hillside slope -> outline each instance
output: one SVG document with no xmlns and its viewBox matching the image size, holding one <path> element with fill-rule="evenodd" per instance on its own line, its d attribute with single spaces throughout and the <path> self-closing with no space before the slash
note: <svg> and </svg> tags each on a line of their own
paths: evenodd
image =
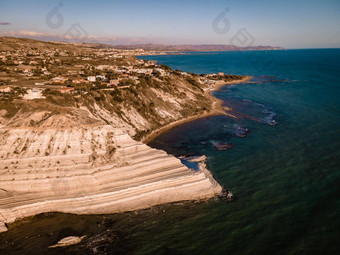
<svg viewBox="0 0 340 255">
<path fill-rule="evenodd" d="M 180 160 L 160 150 L 153 149 L 138 141 L 155 130 L 189 117 L 212 113 L 219 103 L 208 93 L 215 84 L 245 78 L 240 76 L 225 75 L 213 76 L 185 73 L 165 66 L 151 65 L 132 56 L 118 56 L 119 63 L 125 63 L 126 69 L 117 69 L 115 61 L 106 59 L 108 52 L 100 52 L 82 45 L 79 53 L 88 55 L 77 58 L 77 51 L 72 51 L 75 45 L 62 45 L 60 49 L 58 44 L 12 39 L 8 39 L 6 46 L 2 45 L 5 54 L 3 59 L 10 59 L 11 65 L 1 64 L 9 80 L 13 80 L 22 60 L 36 65 L 40 65 L 35 58 L 44 59 L 44 47 L 46 43 L 48 53 L 53 55 L 55 51 L 66 56 L 56 63 L 52 62 L 46 66 L 52 72 L 57 67 L 59 71 L 63 61 L 83 61 L 85 68 L 83 72 L 99 73 L 101 75 L 129 76 L 130 80 L 121 79 L 123 86 L 109 86 L 103 81 L 80 84 L 70 83 L 73 93 L 61 93 L 57 85 L 39 86 L 44 96 L 40 99 L 24 100 L 21 94 L 31 87 L 14 83 L 9 85 L 13 92 L 3 92 L 0 97 L 0 230 L 7 230 L 6 224 L 21 218 L 45 212 L 55 211 L 80 214 L 111 213 L 144 208 L 162 203 L 186 200 L 210 198 L 220 193 L 222 189 L 202 163 L 197 171 L 188 168 L 182 164 Z M 102 62 L 111 63 L 111 71 L 94 71 Z M 24 55 L 28 49 L 29 55 L 12 58 L 19 52 L 15 45 L 20 45 L 19 53 Z M 137 72 L 146 68 L 152 69 L 148 74 Z M 28 81 L 37 79 L 33 76 L 26 79 Z"/>
</svg>

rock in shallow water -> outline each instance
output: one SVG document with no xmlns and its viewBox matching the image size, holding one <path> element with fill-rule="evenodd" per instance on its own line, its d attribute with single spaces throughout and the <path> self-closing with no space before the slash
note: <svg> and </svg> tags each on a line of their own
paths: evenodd
<svg viewBox="0 0 340 255">
<path fill-rule="evenodd" d="M 72 245 L 80 243 L 85 237 L 86 236 L 77 237 L 79 236 L 69 236 L 64 238 L 59 241 L 58 242 L 57 244 L 50 246 L 47 248 L 63 247 Z"/>
<path fill-rule="evenodd" d="M 233 201 L 235 198 L 231 191 L 227 190 L 221 190 L 223 191 L 219 194 L 219 198 L 229 201 Z"/>
<path fill-rule="evenodd" d="M 233 144 L 229 143 L 224 143 L 221 142 L 217 143 L 213 143 L 214 150 L 218 151 L 222 151 L 231 149 L 233 146 Z"/>
</svg>

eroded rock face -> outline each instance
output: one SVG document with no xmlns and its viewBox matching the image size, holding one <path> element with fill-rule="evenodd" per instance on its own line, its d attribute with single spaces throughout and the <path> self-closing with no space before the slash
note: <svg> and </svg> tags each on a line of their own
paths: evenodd
<svg viewBox="0 0 340 255">
<path fill-rule="evenodd" d="M 7 228 L 4 222 L 0 222 L 0 232 L 3 232 L 7 231 Z"/>
<path fill-rule="evenodd" d="M 160 150 L 153 149 L 142 143 L 134 140 L 122 131 L 109 125 L 83 126 L 71 128 L 0 128 L 0 222 L 11 223 L 17 219 L 45 212 L 55 211 L 68 213 L 83 214 L 110 213 L 145 208 L 158 204 L 176 201 L 209 198 L 219 193 L 221 188 L 202 165 L 200 171 L 193 171 L 182 164 L 180 160 Z M 0 232 L 6 230 L 0 223 Z"/>
</svg>

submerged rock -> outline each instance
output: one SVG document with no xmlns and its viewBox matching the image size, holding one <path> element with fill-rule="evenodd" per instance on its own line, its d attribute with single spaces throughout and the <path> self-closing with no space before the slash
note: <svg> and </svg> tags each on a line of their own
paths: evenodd
<svg viewBox="0 0 340 255">
<path fill-rule="evenodd" d="M 70 237 L 66 237 L 62 239 L 56 244 L 48 247 L 49 248 L 63 247 L 72 245 L 80 243 L 85 237 L 86 236 L 77 237 L 79 236 L 68 236 Z"/>
<path fill-rule="evenodd" d="M 222 191 L 219 195 L 218 197 L 225 200 L 229 201 L 233 201 L 235 198 L 231 191 L 227 190 L 222 190 Z"/>
<path fill-rule="evenodd" d="M 236 131 L 235 130 L 235 135 L 241 138 L 242 138 L 246 137 L 249 133 L 249 129 L 247 128 L 242 127 L 238 127 Z"/>
<path fill-rule="evenodd" d="M 233 146 L 233 144 L 229 143 L 213 143 L 214 150 L 219 151 L 228 150 L 232 148 Z"/>
</svg>

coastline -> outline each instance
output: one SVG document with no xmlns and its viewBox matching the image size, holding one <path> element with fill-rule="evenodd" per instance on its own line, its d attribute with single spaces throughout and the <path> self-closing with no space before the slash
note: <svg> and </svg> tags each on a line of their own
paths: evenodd
<svg viewBox="0 0 340 255">
<path fill-rule="evenodd" d="M 66 153 L 47 155 L 49 139 L 45 137 L 65 137 L 69 134 L 67 130 L 45 129 L 44 131 L 36 130 L 12 129 L 8 132 L 9 136 L 8 141 L 17 141 L 13 138 L 21 137 L 25 142 L 29 137 L 36 136 L 37 140 L 27 145 L 26 158 L 23 153 L 14 179 L 11 172 L 4 172 L 1 176 L 0 181 L 2 189 L 0 193 L 0 232 L 7 231 L 8 225 L 20 219 L 48 212 L 56 212 L 78 214 L 100 214 L 117 213 L 148 208 L 157 205 L 181 201 L 209 199 L 217 195 L 222 191 L 222 187 L 214 180 L 211 174 L 204 164 L 200 164 L 200 171 L 197 172 L 183 165 L 179 159 L 161 150 L 155 149 L 134 140 L 127 134 L 108 125 L 72 131 L 73 142 L 71 147 Z M 13 152 L 5 159 L 0 160 L 5 169 L 10 168 L 17 154 Z M 117 147 L 114 153 L 108 159 L 110 151 L 102 151 L 101 148 L 109 148 L 112 134 Z M 51 150 L 55 152 L 63 146 L 67 146 L 62 139 L 50 144 Z M 40 149 L 47 148 L 37 157 L 29 157 L 37 144 L 41 144 Z M 6 145 L 0 145 L 0 150 L 6 150 L 14 144 L 10 143 Z M 83 138 L 97 136 L 97 142 L 92 142 Z M 84 152 L 78 153 L 82 144 Z M 34 167 L 38 172 L 29 170 Z"/>
<path fill-rule="evenodd" d="M 229 85 L 238 84 L 242 83 L 247 82 L 253 77 L 251 76 L 244 76 L 242 79 L 230 81 L 228 82 L 220 80 L 215 82 L 213 89 L 208 89 L 204 91 L 205 97 L 213 101 L 212 105 L 212 109 L 208 112 L 192 116 L 175 121 L 168 124 L 157 129 L 152 131 L 152 132 L 141 139 L 141 142 L 147 144 L 160 135 L 180 125 L 199 119 L 212 116 L 221 115 L 225 115 L 235 119 L 238 118 L 229 112 L 226 112 L 222 105 L 223 101 L 213 96 L 211 93 L 217 91 L 222 87 Z"/>
<path fill-rule="evenodd" d="M 156 205 L 180 201 L 209 199 L 220 193 L 223 189 L 214 179 L 204 164 L 200 164 L 200 171 L 196 172 L 183 165 L 180 160 L 161 150 L 153 149 L 145 144 L 146 138 L 141 143 L 134 140 L 120 129 L 116 129 L 109 125 L 99 125 L 95 127 L 72 131 L 72 147 L 63 140 L 58 139 L 52 142 L 45 137 L 68 137 L 69 130 L 55 128 L 51 129 L 13 128 L 8 129 L 8 143 L 0 145 L 0 151 L 10 151 L 18 137 L 23 141 L 29 141 L 21 152 L 13 151 L 4 158 L 0 160 L 5 169 L 15 169 L 15 179 L 11 171 L 5 171 L 0 180 L 3 189 L 0 195 L 0 233 L 8 229 L 7 225 L 12 223 L 19 219 L 47 212 L 57 212 L 77 214 L 95 214 L 116 213 L 147 208 Z M 213 88 L 209 88 L 204 91 L 205 97 L 212 101 L 212 111 L 176 121 L 152 132 L 147 138 L 151 139 L 168 130 L 183 123 L 209 116 L 224 114 L 236 118 L 230 113 L 225 112 L 222 106 L 223 101 L 214 97 L 211 93 L 226 85 L 246 82 L 252 77 L 246 76 L 241 79 L 228 82 L 219 80 L 215 82 Z M 115 149 L 114 153 L 110 150 L 112 135 L 114 139 Z M 85 139 L 84 137 L 99 137 L 96 141 Z M 38 137 L 32 142 L 28 137 Z M 40 172 L 31 171 L 32 167 Z M 36 151 L 38 143 L 40 150 Z M 13 166 L 15 159 L 18 163 Z M 1 128 L 6 131 L 6 126 Z"/>
</svg>

